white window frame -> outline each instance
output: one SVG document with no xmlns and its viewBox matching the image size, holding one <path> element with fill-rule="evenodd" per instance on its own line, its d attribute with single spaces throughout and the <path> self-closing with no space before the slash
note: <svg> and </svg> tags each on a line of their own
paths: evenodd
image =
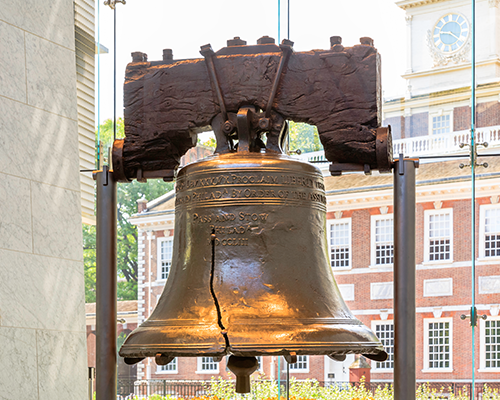
<svg viewBox="0 0 500 400">
<path fill-rule="evenodd" d="M 196 373 L 199 374 L 218 374 L 219 372 L 219 366 L 220 362 L 215 362 L 214 360 L 213 362 L 213 357 L 197 357 L 197 369 Z M 216 365 L 216 369 L 202 369 L 205 362 L 207 363 L 214 364 Z M 211 358 L 212 360 L 211 362 L 204 361 L 205 358 Z"/>
<path fill-rule="evenodd" d="M 429 113 L 429 135 L 434 137 L 437 138 L 441 135 L 451 134 L 453 131 L 453 111 L 451 110 L 437 110 L 439 111 Z M 449 116 L 450 121 L 449 128 L 449 132 L 447 133 L 434 133 L 434 118 L 439 117 L 446 117 L 444 116 Z"/>
<path fill-rule="evenodd" d="M 309 373 L 310 367 L 310 357 L 307 355 L 297 355 L 297 363 L 291 364 L 289 364 L 289 372 L 292 373 Z M 283 372 L 286 372 L 287 368 L 286 369 L 287 362 L 285 359 L 283 364 L 284 366 Z M 306 363 L 306 368 L 302 367 L 303 363 Z"/>
<path fill-rule="evenodd" d="M 500 260 L 500 256 L 490 256 L 486 257 L 485 241 L 486 215 L 486 210 L 496 209 L 500 209 L 500 204 L 489 204 L 485 205 L 480 205 L 480 222 L 479 243 L 480 249 L 479 256 L 481 260 L 485 261 L 489 260 L 493 260 L 497 261 Z"/>
<path fill-rule="evenodd" d="M 447 208 L 445 209 L 433 209 L 424 211 L 424 263 L 429 264 L 448 264 L 453 263 L 454 252 L 453 227 L 453 208 Z M 431 240 L 429 231 L 430 227 L 430 217 L 434 215 L 441 214 L 445 213 L 449 214 L 450 224 L 449 228 L 450 236 L 449 234 L 450 244 L 450 258 L 446 260 L 430 260 L 430 240 Z"/>
<path fill-rule="evenodd" d="M 170 363 L 164 366 L 161 365 L 157 365 L 157 368 L 156 373 L 159 374 L 178 374 L 178 359 L 176 356 Z M 168 370 L 162 368 L 170 368 L 175 367 L 172 369 Z"/>
<path fill-rule="evenodd" d="M 172 250 L 172 255 L 173 253 L 173 236 L 168 236 L 170 237 L 161 237 L 157 239 L 157 277 L 156 281 L 164 282 L 168 279 L 168 275 L 167 278 L 162 278 L 162 252 L 161 254 L 162 243 L 167 242 L 171 242 Z M 170 275 L 172 263 L 172 259 L 171 258 L 170 263 L 171 263 L 169 273 Z"/>
<path fill-rule="evenodd" d="M 499 366 L 494 368 L 486 367 L 486 326 L 488 321 L 500 321 L 500 316 L 492 316 L 488 315 L 487 320 L 480 319 L 480 367 L 478 372 L 500 372 L 500 359 L 498 359 Z M 500 350 L 500 340 L 497 344 Z"/>
<path fill-rule="evenodd" d="M 378 364 L 384 364 L 390 362 L 394 363 L 394 320 L 371 320 L 371 327 L 372 331 L 376 334 L 376 329 L 377 325 L 392 325 L 393 331 L 393 339 L 392 352 L 388 351 L 389 359 L 383 362 L 379 362 L 373 361 L 371 363 L 372 368 L 371 371 L 373 373 L 380 373 L 393 372 L 393 368 L 390 367 L 386 368 L 380 368 Z M 384 345 L 384 349 L 388 349 L 385 347 Z M 390 359 L 392 355 L 392 361 Z"/>
<path fill-rule="evenodd" d="M 371 216 L 371 236 L 370 234 L 371 242 L 371 263 L 370 267 L 376 268 L 391 267 L 393 266 L 393 263 L 377 264 L 376 261 L 377 257 L 376 256 L 376 248 L 377 244 L 376 239 L 376 225 L 378 221 L 391 219 L 394 222 L 393 214 L 379 214 Z M 393 250 L 394 252 L 394 237 L 392 242 Z M 384 243 L 389 243 L 388 241 Z"/>
<path fill-rule="evenodd" d="M 263 360 L 264 362 L 263 356 L 256 356 L 257 359 L 259 363 L 259 367 L 257 371 L 262 372 L 263 372 Z"/>
<path fill-rule="evenodd" d="M 423 348 L 424 352 L 424 362 L 422 372 L 433 372 L 440 373 L 453 372 L 453 320 L 450 316 L 445 318 L 424 318 L 424 325 L 423 323 L 424 331 L 424 344 Z M 449 324 L 449 363 L 450 367 L 436 368 L 437 367 L 431 368 L 429 366 L 429 325 L 432 323 L 446 323 L 447 321 Z"/>
<path fill-rule="evenodd" d="M 328 249 L 328 253 L 330 265 L 333 271 L 349 270 L 352 269 L 352 218 L 342 218 L 340 219 L 333 219 L 327 221 L 327 229 Z M 340 267 L 332 266 L 331 254 L 332 250 L 331 239 L 331 227 L 334 225 L 340 225 L 343 224 L 348 224 L 348 245 L 347 243 L 349 253 L 347 258 L 348 266 L 342 266 Z"/>
</svg>

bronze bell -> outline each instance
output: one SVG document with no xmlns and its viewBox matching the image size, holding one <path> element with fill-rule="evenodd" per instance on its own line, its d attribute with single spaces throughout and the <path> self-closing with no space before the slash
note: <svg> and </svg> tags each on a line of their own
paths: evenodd
<svg viewBox="0 0 500 400">
<path fill-rule="evenodd" d="M 388 356 L 374 333 L 353 316 L 343 300 L 335 281 L 329 261 L 326 227 L 326 200 L 322 173 L 315 166 L 272 151 L 263 152 L 248 115 L 240 117 L 230 116 L 234 123 L 232 136 L 239 131 L 237 152 L 230 135 L 221 135 L 229 121 L 212 122 L 218 141 L 218 149 L 215 155 L 186 166 L 178 172 L 176 183 L 175 232 L 171 273 L 157 306 L 149 318 L 129 336 L 120 350 L 120 355 L 130 364 L 147 357 L 156 357 L 157 363 L 164 364 L 179 356 L 209 356 L 217 358 L 232 354 L 229 366 L 241 379 L 236 389 L 241 392 L 249 391 L 247 377 L 241 370 L 254 371 L 256 364 L 247 358 L 256 356 L 283 355 L 290 359 L 297 355 L 327 355 L 341 362 L 347 354 L 361 354 L 382 362 Z M 221 136 L 228 140 L 221 145 Z"/>
</svg>

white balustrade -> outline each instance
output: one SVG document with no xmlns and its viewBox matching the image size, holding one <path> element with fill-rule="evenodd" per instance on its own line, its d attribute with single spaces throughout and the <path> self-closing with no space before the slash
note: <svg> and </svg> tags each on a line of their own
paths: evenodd
<svg viewBox="0 0 500 400">
<path fill-rule="evenodd" d="M 396 159 L 400 153 L 410 157 L 444 155 L 463 152 L 467 150 L 460 147 L 463 142 L 467 146 L 470 142 L 470 130 L 464 130 L 462 131 L 456 131 L 448 134 L 432 135 L 393 140 L 393 154 Z M 475 142 L 479 143 L 487 142 L 489 147 L 500 147 L 500 126 L 494 126 L 483 128 L 477 128 Z M 313 162 L 321 169 L 328 168 L 328 161 L 325 157 L 323 150 L 314 152 L 304 153 L 298 155 L 294 154 L 293 157 L 303 161 Z"/>
</svg>

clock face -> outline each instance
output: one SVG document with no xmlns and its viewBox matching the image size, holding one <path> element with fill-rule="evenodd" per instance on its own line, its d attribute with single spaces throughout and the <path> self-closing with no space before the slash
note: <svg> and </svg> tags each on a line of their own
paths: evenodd
<svg viewBox="0 0 500 400">
<path fill-rule="evenodd" d="M 453 53 L 462 48 L 465 44 L 469 34 L 469 23 L 465 17 L 456 13 L 450 13 L 439 19 L 434 28 L 433 35 L 433 40 L 435 47 L 445 54 Z"/>
</svg>

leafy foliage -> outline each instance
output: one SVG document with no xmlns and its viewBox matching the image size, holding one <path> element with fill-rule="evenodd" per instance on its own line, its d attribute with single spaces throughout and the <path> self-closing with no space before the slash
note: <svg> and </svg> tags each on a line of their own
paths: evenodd
<svg viewBox="0 0 500 400">
<path fill-rule="evenodd" d="M 289 143 L 290 151 L 294 151 L 300 149 L 303 153 L 310 152 L 319 151 L 323 149 L 319 139 L 317 128 L 314 126 L 303 123 L 296 123 L 290 120 L 289 125 Z"/>
<path fill-rule="evenodd" d="M 161 180 L 148 180 L 147 184 L 135 181 L 128 183 L 118 183 L 117 188 L 117 238 L 118 300 L 137 300 L 138 262 L 137 264 L 137 228 L 128 222 L 128 218 L 137 212 L 137 200 L 144 198 L 152 200 L 172 190 L 173 183 L 166 183 Z M 96 258 L 96 226 L 82 225 L 84 249 L 84 265 L 86 302 L 95 302 Z M 108 118 L 100 127 L 100 138 L 104 149 L 110 146 L 113 140 L 113 123 Z M 118 119 L 117 124 L 117 137 L 123 137 L 124 126 L 123 119 Z"/>
</svg>

